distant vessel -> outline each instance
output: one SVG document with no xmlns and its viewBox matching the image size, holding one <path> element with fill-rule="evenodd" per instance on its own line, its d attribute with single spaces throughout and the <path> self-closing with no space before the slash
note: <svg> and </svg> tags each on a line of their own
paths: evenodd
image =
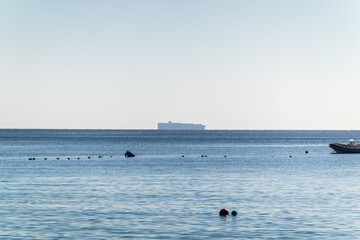
<svg viewBox="0 0 360 240">
<path fill-rule="evenodd" d="M 360 153 L 360 145 L 359 145 L 352 139 L 350 139 L 348 144 L 333 143 L 329 144 L 329 147 L 333 149 L 336 153 Z"/>
<path fill-rule="evenodd" d="M 183 123 L 174 123 L 170 121 L 167 123 L 158 123 L 158 130 L 205 130 L 205 126 L 201 124 Z"/>
</svg>

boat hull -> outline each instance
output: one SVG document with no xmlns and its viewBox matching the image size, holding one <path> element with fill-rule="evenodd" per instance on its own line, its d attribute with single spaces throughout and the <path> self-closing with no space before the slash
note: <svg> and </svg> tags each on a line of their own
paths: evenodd
<svg viewBox="0 0 360 240">
<path fill-rule="evenodd" d="M 343 144 L 336 143 L 333 143 L 329 144 L 329 147 L 333 149 L 336 153 L 360 153 L 360 146 L 351 146 Z"/>
</svg>

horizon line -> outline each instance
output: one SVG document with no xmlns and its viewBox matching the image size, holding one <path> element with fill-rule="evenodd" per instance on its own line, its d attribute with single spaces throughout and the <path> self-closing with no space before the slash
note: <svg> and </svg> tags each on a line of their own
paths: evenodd
<svg viewBox="0 0 360 240">
<path fill-rule="evenodd" d="M 0 126 L 0 130 L 105 130 L 112 131 L 116 130 L 121 131 L 119 130 L 136 131 L 147 131 L 145 130 L 152 131 L 360 131 L 360 129 L 215 129 L 195 130 L 161 130 L 154 128 L 143 128 L 145 129 L 139 128 L 128 129 L 116 128 L 112 128 L 114 129 L 108 128 L 1 128 Z"/>
</svg>

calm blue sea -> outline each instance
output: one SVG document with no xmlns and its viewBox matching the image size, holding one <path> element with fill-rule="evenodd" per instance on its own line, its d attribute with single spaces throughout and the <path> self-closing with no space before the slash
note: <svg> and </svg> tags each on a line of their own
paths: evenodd
<svg viewBox="0 0 360 240">
<path fill-rule="evenodd" d="M 0 239 L 212 239 L 355 239 L 360 237 L 360 154 L 332 154 L 328 144 L 332 142 L 347 142 L 350 137 L 360 141 L 360 131 L 224 131 L 78 130 L 0 130 Z M 217 214 L 221 208 L 238 211 L 238 216 L 221 217 Z M 128 150 L 136 154 L 136 158 L 125 158 L 124 153 Z M 33 156 L 37 160 L 29 161 Z"/>
</svg>

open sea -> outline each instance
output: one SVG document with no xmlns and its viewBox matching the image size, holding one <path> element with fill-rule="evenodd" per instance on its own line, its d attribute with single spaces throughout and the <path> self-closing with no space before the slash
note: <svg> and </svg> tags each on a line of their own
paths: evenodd
<svg viewBox="0 0 360 240">
<path fill-rule="evenodd" d="M 145 130 L 11 130 L 1 129 L 0 134 L 0 239 L 225 239 L 360 239 L 360 154 L 332 154 L 328 144 L 332 142 L 348 142 L 349 138 L 360 139 L 360 131 L 167 131 Z M 238 216 L 220 217 L 218 211 L 223 208 L 238 211 Z M 135 153 L 135 158 L 124 158 L 126 150 Z"/>
</svg>

